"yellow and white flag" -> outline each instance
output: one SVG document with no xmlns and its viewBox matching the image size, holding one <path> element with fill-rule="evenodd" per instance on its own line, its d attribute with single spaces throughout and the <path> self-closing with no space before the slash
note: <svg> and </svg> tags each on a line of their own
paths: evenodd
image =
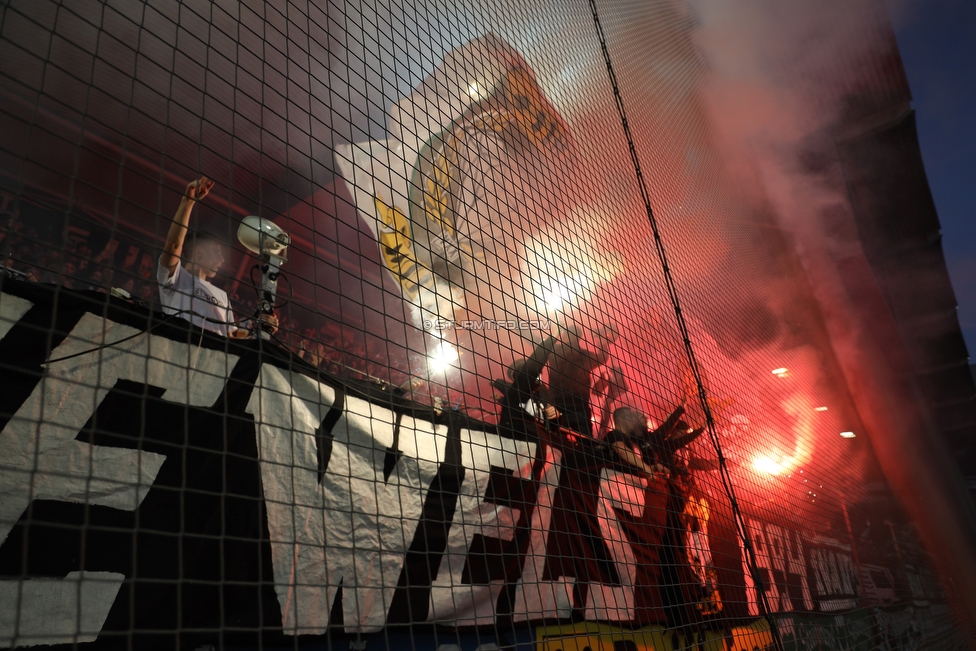
<svg viewBox="0 0 976 651">
<path fill-rule="evenodd" d="M 466 307 L 466 294 L 480 297 L 480 316 L 490 318 L 526 312 L 513 304 L 520 281 L 523 240 L 537 230 L 529 224 L 534 221 L 503 189 L 520 175 L 513 162 L 535 150 L 569 151 L 572 137 L 564 120 L 544 94 L 526 60 L 508 44 L 492 34 L 469 42 L 447 54 L 443 62 L 416 90 L 391 108 L 388 140 L 336 146 L 336 162 L 360 212 L 379 244 L 384 265 L 398 282 L 417 322 L 439 319 L 453 321 L 459 309 Z"/>
</svg>

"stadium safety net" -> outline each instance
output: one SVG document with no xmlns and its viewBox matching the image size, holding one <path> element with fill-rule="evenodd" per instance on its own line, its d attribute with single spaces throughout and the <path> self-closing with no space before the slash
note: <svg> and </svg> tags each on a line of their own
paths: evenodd
<svg viewBox="0 0 976 651">
<path fill-rule="evenodd" d="M 879 2 L 750 2 L 738 7 L 695 0 L 575 1 L 11 0 L 0 5 L 0 467 L 0 647 L 156 649 L 666 650 L 968 649 L 924 524 L 892 482 L 892 451 L 880 452 L 886 426 L 877 404 L 904 402 L 867 372 L 874 360 L 904 354 L 883 344 L 891 330 L 856 281 L 878 277 L 859 210 L 898 188 L 870 176 L 875 159 L 910 160 L 910 100 L 890 24 Z M 858 346 L 863 337 L 879 341 L 873 357 Z"/>
</svg>

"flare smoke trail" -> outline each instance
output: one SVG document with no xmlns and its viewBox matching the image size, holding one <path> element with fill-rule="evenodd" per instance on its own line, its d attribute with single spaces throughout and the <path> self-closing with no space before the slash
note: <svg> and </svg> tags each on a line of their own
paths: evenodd
<svg viewBox="0 0 976 651">
<path fill-rule="evenodd" d="M 732 4 L 688 1 L 699 22 L 694 37 L 713 69 L 703 92 L 714 133 L 730 169 L 735 169 L 742 187 L 753 194 L 757 204 L 767 204 L 795 246 L 823 312 L 833 348 L 885 474 L 910 515 L 918 523 L 927 546 L 942 575 L 959 623 L 976 636 L 976 550 L 972 504 L 940 434 L 920 401 L 917 387 L 896 374 L 889 360 L 890 350 L 883 350 L 870 331 L 867 311 L 848 296 L 836 265 L 839 259 L 863 254 L 857 237 L 837 228 L 837 223 L 854 219 L 837 148 L 853 121 L 879 128 L 909 111 L 908 100 L 871 116 L 859 115 L 850 98 L 869 83 L 877 83 L 878 71 L 860 67 L 868 52 L 897 57 L 892 30 L 877 2 L 775 2 L 763 0 Z M 892 89 L 878 88 L 873 91 L 880 96 Z"/>
</svg>

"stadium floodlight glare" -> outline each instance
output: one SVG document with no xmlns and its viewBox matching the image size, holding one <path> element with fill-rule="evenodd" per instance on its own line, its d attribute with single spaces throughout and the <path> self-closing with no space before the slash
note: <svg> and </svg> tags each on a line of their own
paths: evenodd
<svg viewBox="0 0 976 651">
<path fill-rule="evenodd" d="M 286 251 L 291 242 L 290 237 L 286 232 L 271 221 L 257 216 L 248 216 L 242 222 L 238 232 L 238 239 L 244 247 L 256 254 L 261 261 L 260 267 L 262 276 L 259 292 L 260 299 L 256 316 L 273 315 L 277 284 L 281 265 L 287 260 Z M 268 341 L 275 328 L 264 320 L 258 319 L 260 336 Z"/>
</svg>

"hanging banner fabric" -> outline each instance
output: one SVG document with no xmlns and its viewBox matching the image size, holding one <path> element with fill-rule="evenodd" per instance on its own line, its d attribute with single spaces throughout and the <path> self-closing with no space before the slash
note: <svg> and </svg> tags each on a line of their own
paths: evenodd
<svg viewBox="0 0 976 651">
<path fill-rule="evenodd" d="M 403 399 L 383 387 L 336 381 L 268 342 L 219 338 L 180 321 L 97 293 L 59 291 L 7 280 L 0 301 L 2 468 L 0 478 L 0 592 L 18 600 L 18 621 L 0 617 L 0 644 L 86 642 L 135 628 L 159 631 L 219 627 L 265 636 L 368 635 L 406 625 L 488 630 L 572 619 L 665 631 L 677 626 L 720 631 L 741 622 L 741 634 L 768 641 L 768 625 L 756 622 L 756 587 L 746 573 L 726 500 L 659 474 L 652 482 L 636 476 L 594 439 L 571 441 L 544 434 L 523 441 L 456 411 L 436 412 Z M 831 611 L 857 605 L 858 585 L 848 546 L 750 520 L 774 605 L 782 611 Z"/>
</svg>

